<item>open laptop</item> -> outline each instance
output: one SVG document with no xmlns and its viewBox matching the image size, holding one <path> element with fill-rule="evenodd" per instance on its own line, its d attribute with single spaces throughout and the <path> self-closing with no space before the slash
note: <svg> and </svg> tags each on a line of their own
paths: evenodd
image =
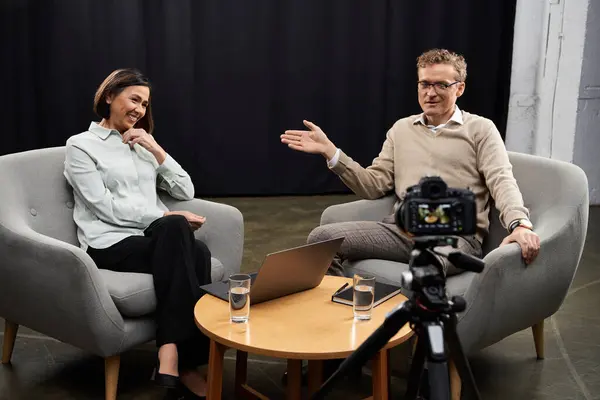
<svg viewBox="0 0 600 400">
<path fill-rule="evenodd" d="M 335 255 L 338 251 L 344 239 L 343 237 L 309 244 L 273 253 L 267 255 L 258 272 L 249 274 L 252 280 L 250 293 L 251 303 L 256 304 L 313 288 L 321 283 Z M 201 290 L 225 301 L 229 301 L 229 281 L 221 281 L 201 286 Z"/>
</svg>

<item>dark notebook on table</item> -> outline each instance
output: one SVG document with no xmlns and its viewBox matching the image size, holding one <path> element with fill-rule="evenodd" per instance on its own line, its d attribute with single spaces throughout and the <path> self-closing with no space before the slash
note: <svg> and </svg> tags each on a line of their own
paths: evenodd
<svg viewBox="0 0 600 400">
<path fill-rule="evenodd" d="M 373 308 L 393 297 L 401 293 L 401 287 L 393 285 L 380 282 L 375 282 L 375 297 L 374 299 Z M 340 292 L 336 293 L 332 296 L 332 301 L 334 302 L 351 306 L 353 305 L 353 286 L 349 285 Z"/>
</svg>

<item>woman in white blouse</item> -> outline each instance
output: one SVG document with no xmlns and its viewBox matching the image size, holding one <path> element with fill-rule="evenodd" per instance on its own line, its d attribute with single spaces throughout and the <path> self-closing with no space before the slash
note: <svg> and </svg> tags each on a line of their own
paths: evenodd
<svg viewBox="0 0 600 400">
<path fill-rule="evenodd" d="M 196 327 L 193 318 L 193 308 L 200 295 L 198 286 L 211 282 L 211 254 L 206 245 L 194 237 L 194 231 L 203 225 L 205 218 L 186 211 L 168 211 L 157 195 L 157 188 L 166 191 L 176 199 L 187 200 L 194 198 L 194 188 L 189 174 L 154 140 L 149 81 L 138 70 L 120 69 L 111 73 L 98 88 L 94 101 L 94 111 L 102 120 L 98 123 L 92 122 L 88 130 L 69 138 L 66 145 L 65 176 L 73 189 L 75 198 L 74 219 L 77 225 L 80 244 L 100 268 L 124 272 L 140 272 L 153 274 L 157 303 L 156 316 L 157 330 L 158 362 L 155 380 L 157 384 L 192 397 L 205 396 L 206 380 L 195 368 L 208 362 L 209 341 Z"/>
</svg>

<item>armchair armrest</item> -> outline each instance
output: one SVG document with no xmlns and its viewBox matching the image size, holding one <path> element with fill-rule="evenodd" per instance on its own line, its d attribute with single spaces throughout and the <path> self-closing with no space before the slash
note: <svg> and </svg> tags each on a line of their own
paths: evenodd
<svg viewBox="0 0 600 400">
<path fill-rule="evenodd" d="M 549 209 L 539 216 L 536 231 L 540 237 L 541 246 L 539 255 L 531 265 L 525 265 L 522 259 L 520 247 L 515 243 L 496 248 L 484 258 L 486 265 L 483 272 L 475 275 L 465 295 L 467 309 L 459 316 L 461 323 L 457 326 L 466 351 L 479 349 L 492 344 L 515 332 L 522 330 L 550 316 L 557 311 L 564 299 L 571 284 L 583 250 L 587 228 L 587 201 L 582 201 L 580 206 L 562 206 Z"/>
<path fill-rule="evenodd" d="M 375 200 L 358 200 L 346 203 L 334 205 L 326 208 L 322 214 L 320 224 L 323 225 L 331 223 L 340 222 L 356 221 L 360 220 L 365 221 L 380 221 L 385 217 L 392 213 L 394 204 L 396 200 L 396 195 L 388 195 Z"/>
<path fill-rule="evenodd" d="M 120 352 L 125 326 L 123 319 L 113 303 L 96 266 L 88 255 L 78 247 L 38 233 L 24 224 L 18 229 L 0 224 L 0 277 L 0 316 L 62 341 L 104 357 Z"/>
<path fill-rule="evenodd" d="M 166 206 L 171 210 L 185 210 L 206 217 L 206 223 L 199 229 L 195 233 L 196 238 L 203 241 L 211 251 L 212 256 L 218 259 L 223 265 L 225 269 L 225 277 L 240 271 L 243 253 L 244 235 L 244 226 L 243 217 L 240 211 L 232 206 L 220 203 L 199 199 L 194 199 L 187 201 L 179 201 L 166 194 L 161 194 L 161 199 Z"/>
</svg>

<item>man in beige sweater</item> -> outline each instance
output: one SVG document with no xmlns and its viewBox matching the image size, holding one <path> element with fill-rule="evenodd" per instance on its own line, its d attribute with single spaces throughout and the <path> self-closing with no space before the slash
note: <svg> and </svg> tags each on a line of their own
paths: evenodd
<svg viewBox="0 0 600 400">
<path fill-rule="evenodd" d="M 303 121 L 308 131 L 290 130 L 281 135 L 281 141 L 292 149 L 324 156 L 330 169 L 359 197 L 376 200 L 394 190 L 399 200 L 403 200 L 407 188 L 418 183 L 421 178 L 428 175 L 439 175 L 450 187 L 469 188 L 476 194 L 477 217 L 477 231 L 475 235 L 460 237 L 457 245 L 461 251 L 481 257 L 481 245 L 489 230 L 489 202 L 491 194 L 500 213 L 501 222 L 509 233 L 501 245 L 517 241 L 526 264 L 532 262 L 538 254 L 540 242 L 529 220 L 529 212 L 524 206 L 522 196 L 512 173 L 512 168 L 501 136 L 491 120 L 460 110 L 455 102 L 465 91 L 466 63 L 463 57 L 446 50 L 435 49 L 426 52 L 417 59 L 418 85 L 418 97 L 423 113 L 398 120 L 388 131 L 381 151 L 370 166 L 364 168 L 335 146 L 318 126 L 308 121 Z M 336 275 L 343 275 L 342 261 L 375 258 L 408 262 L 412 245 L 410 237 L 398 228 L 392 213 L 381 222 L 363 221 L 337 223 L 317 227 L 309 236 L 308 242 L 343 236 L 347 237 L 329 272 Z M 440 258 L 448 275 L 461 272 L 445 259 Z"/>
</svg>

